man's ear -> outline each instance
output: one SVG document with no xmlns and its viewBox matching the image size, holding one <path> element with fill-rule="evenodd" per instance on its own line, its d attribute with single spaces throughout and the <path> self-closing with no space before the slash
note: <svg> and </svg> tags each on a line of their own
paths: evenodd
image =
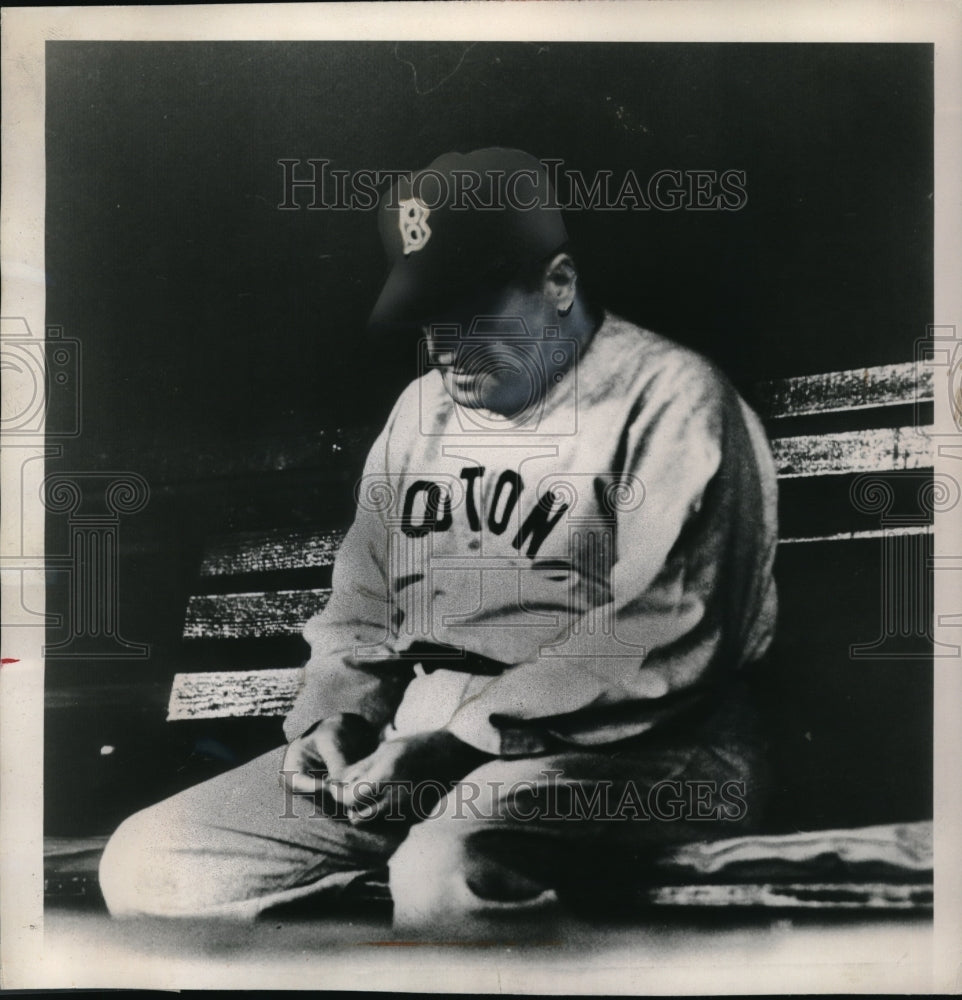
<svg viewBox="0 0 962 1000">
<path fill-rule="evenodd" d="M 576 267 L 572 258 L 567 252 L 560 252 L 551 259 L 545 267 L 543 281 L 543 291 L 546 297 L 557 310 L 560 315 L 567 315 L 574 302 L 578 277 Z"/>
</svg>

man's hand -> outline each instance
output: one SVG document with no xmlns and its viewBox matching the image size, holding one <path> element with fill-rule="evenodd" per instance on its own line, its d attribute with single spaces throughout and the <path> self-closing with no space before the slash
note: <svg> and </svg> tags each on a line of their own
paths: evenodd
<svg viewBox="0 0 962 1000">
<path fill-rule="evenodd" d="M 376 730 L 362 716 L 339 713 L 322 721 L 302 736 L 290 743 L 286 751 L 281 778 L 295 794 L 314 795 L 324 787 L 323 782 L 326 778 L 338 778 L 347 766 L 365 757 L 377 746 L 378 738 Z"/>
<path fill-rule="evenodd" d="M 422 819 L 454 783 L 488 759 L 489 755 L 465 743 L 447 731 L 441 730 L 402 737 L 381 743 L 371 754 L 338 770 L 331 769 L 324 785 L 346 810 L 351 823 L 367 822 L 380 817 Z"/>
</svg>

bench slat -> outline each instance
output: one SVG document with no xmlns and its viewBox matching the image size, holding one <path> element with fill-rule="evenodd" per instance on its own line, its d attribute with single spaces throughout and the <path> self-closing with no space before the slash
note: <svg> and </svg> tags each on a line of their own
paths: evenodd
<svg viewBox="0 0 962 1000">
<path fill-rule="evenodd" d="M 929 438 L 913 426 L 843 433 L 776 438 L 771 442 L 778 475 L 782 479 L 878 471 L 898 471 L 931 467 L 933 463 Z M 324 567 L 332 565 L 345 533 L 341 530 L 280 530 L 240 533 L 213 539 L 202 562 L 201 577 L 220 577 L 254 573 Z M 864 533 L 855 532 L 820 538 L 864 537 Z"/>
<path fill-rule="evenodd" d="M 355 458 L 362 456 L 379 431 L 380 426 L 360 427 L 354 426 L 291 434 L 272 433 L 248 443 L 242 456 L 218 443 L 173 456 L 168 451 L 149 455 L 145 460 L 150 467 L 160 469 L 159 481 L 207 481 L 223 477 L 248 477 L 283 472 L 321 470 L 346 474 L 357 467 Z M 762 417 L 773 420 L 789 417 L 925 402 L 933 400 L 934 366 L 910 362 L 901 364 L 878 366 L 767 381 L 755 384 L 753 394 L 755 407 Z"/>
<path fill-rule="evenodd" d="M 669 851 L 659 862 L 659 868 L 678 874 L 687 881 L 730 882 L 750 880 L 787 882 L 806 880 L 827 883 L 858 873 L 872 875 L 865 881 L 891 881 L 894 876 L 903 881 L 918 881 L 933 871 L 933 834 L 931 821 L 885 824 L 854 829 L 845 828 L 764 835 L 752 834 L 735 838 L 684 844 Z"/>
<path fill-rule="evenodd" d="M 248 639 L 300 635 L 307 620 L 325 606 L 330 595 L 328 588 L 268 592 L 195 595 L 189 600 L 183 637 L 191 639 Z M 891 527 L 820 535 L 783 538 L 778 541 L 783 545 L 807 543 L 871 540 L 898 535 L 931 535 L 934 527 L 929 524 Z M 291 567 L 296 565 L 298 554 L 292 541 L 292 550 L 284 554 Z M 254 714 L 244 709 L 235 714 Z"/>
<path fill-rule="evenodd" d="M 224 539 L 212 544 L 211 553 L 205 560 L 205 568 L 213 567 L 201 575 L 208 576 L 230 576 L 263 571 L 296 570 L 333 564 L 338 548 L 344 537 L 344 532 L 290 532 L 279 530 L 254 537 L 240 534 L 231 539 Z M 779 543 L 786 544 L 810 541 L 842 540 L 881 537 L 886 533 L 905 534 L 931 533 L 933 527 L 925 525 L 893 529 L 872 529 L 821 535 L 782 538 Z"/>
<path fill-rule="evenodd" d="M 828 542 L 858 540 L 887 537 L 930 534 L 934 534 L 934 524 L 901 526 L 846 532 L 824 535 L 817 535 L 794 537 L 786 537 L 778 539 L 780 545 L 814 542 Z"/>
<path fill-rule="evenodd" d="M 177 674 L 174 679 L 169 701 L 167 721 L 239 717 L 259 717 L 284 716 L 290 711 L 303 682 L 304 669 L 298 668 L 265 669 Z"/>
<path fill-rule="evenodd" d="M 329 588 L 305 590 L 291 590 L 271 592 L 192 596 L 188 603 L 184 632 L 184 638 L 225 638 L 267 637 L 299 635 L 308 619 L 326 606 L 331 592 Z"/>
<path fill-rule="evenodd" d="M 771 444 L 778 477 L 784 479 L 797 477 L 908 470 L 932 467 L 931 438 L 924 432 L 929 429 L 910 426 L 818 435 L 807 435 L 774 439 Z"/>
<path fill-rule="evenodd" d="M 320 472 L 334 479 L 357 470 L 357 459 L 362 458 L 380 428 L 354 427 L 330 428 L 308 432 L 281 433 L 274 431 L 246 440 L 244 450 L 238 451 L 235 440 L 223 441 L 212 437 L 189 450 L 173 452 L 169 449 L 146 452 L 142 460 L 146 467 L 157 470 L 157 481 L 164 483 L 203 483 L 207 488 L 214 480 L 257 477 L 287 472 Z"/>
<path fill-rule="evenodd" d="M 755 388 L 760 414 L 770 420 L 821 413 L 840 412 L 895 405 L 928 402 L 934 399 L 934 367 L 909 362 L 902 364 L 887 365 L 783 379 L 760 383 Z"/>
<path fill-rule="evenodd" d="M 205 554 L 200 573 L 201 577 L 230 576 L 251 573 L 331 566 L 345 533 L 337 530 L 319 531 L 293 530 L 273 530 L 275 531 L 239 533 L 231 536 L 222 536 L 212 540 Z"/>
<path fill-rule="evenodd" d="M 756 884 L 667 886 L 649 890 L 648 903 L 660 906 L 721 907 L 762 907 L 767 909 L 870 910 L 930 910 L 934 904 L 933 884 L 841 883 L 814 884 L 798 883 L 794 884 Z"/>
</svg>

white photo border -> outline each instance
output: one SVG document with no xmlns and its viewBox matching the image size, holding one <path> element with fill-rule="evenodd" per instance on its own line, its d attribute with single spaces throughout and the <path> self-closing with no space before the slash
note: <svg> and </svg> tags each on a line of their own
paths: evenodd
<svg viewBox="0 0 962 1000">
<path fill-rule="evenodd" d="M 576 967 L 549 953 L 504 964 L 491 954 L 442 952 L 366 957 L 359 976 L 357 950 L 345 949 L 342 963 L 328 958 L 323 984 L 316 981 L 313 967 L 261 968 L 236 961 L 230 969 L 202 960 L 143 962 L 109 947 L 77 964 L 44 948 L 42 896 L 43 627 L 25 626 L 4 634 L 0 697 L 0 885 L 2 889 L 2 984 L 3 988 L 112 987 L 286 987 L 523 993 L 958 992 L 962 989 L 962 784 L 958 777 L 962 763 L 962 662 L 935 660 L 935 911 L 930 953 L 900 939 L 881 923 L 862 932 L 839 932 L 837 945 L 813 954 L 811 940 L 800 928 L 789 945 L 769 955 L 747 946 L 740 954 L 677 953 L 672 964 L 655 964 L 626 948 Z M 18 8 L 2 11 L 2 316 L 24 317 L 31 330 L 44 332 L 44 45 L 47 40 L 552 40 L 586 41 L 929 42 L 935 46 L 935 326 L 962 329 L 962 201 L 962 8 L 950 1 L 910 4 L 885 0 L 780 3 L 601 0 L 592 3 L 468 0 L 462 3 L 303 4 Z M 3 557 L 9 566 L 25 568 L 12 587 L 4 576 L 3 604 L 7 608 L 22 601 L 37 615 L 44 610 L 42 560 L 45 517 L 40 504 L 20 509 L 21 476 L 42 478 L 44 447 L 41 440 L 3 450 Z M 949 512 L 936 515 L 936 641 L 958 645 L 962 590 L 962 523 Z M 947 394 L 936 395 L 935 423 L 940 442 L 935 468 L 958 478 L 962 433 Z"/>
</svg>

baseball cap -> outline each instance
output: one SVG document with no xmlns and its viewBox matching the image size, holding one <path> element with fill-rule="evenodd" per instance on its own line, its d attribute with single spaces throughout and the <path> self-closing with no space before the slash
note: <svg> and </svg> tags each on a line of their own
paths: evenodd
<svg viewBox="0 0 962 1000">
<path fill-rule="evenodd" d="M 476 298 L 503 285 L 525 266 L 537 263 L 567 242 L 567 232 L 545 168 L 536 158 L 520 150 L 494 147 L 466 153 L 445 153 L 427 167 L 397 180 L 385 193 L 378 207 L 378 225 L 391 270 L 369 319 L 372 327 L 386 329 L 428 321 L 444 306 Z"/>
</svg>

